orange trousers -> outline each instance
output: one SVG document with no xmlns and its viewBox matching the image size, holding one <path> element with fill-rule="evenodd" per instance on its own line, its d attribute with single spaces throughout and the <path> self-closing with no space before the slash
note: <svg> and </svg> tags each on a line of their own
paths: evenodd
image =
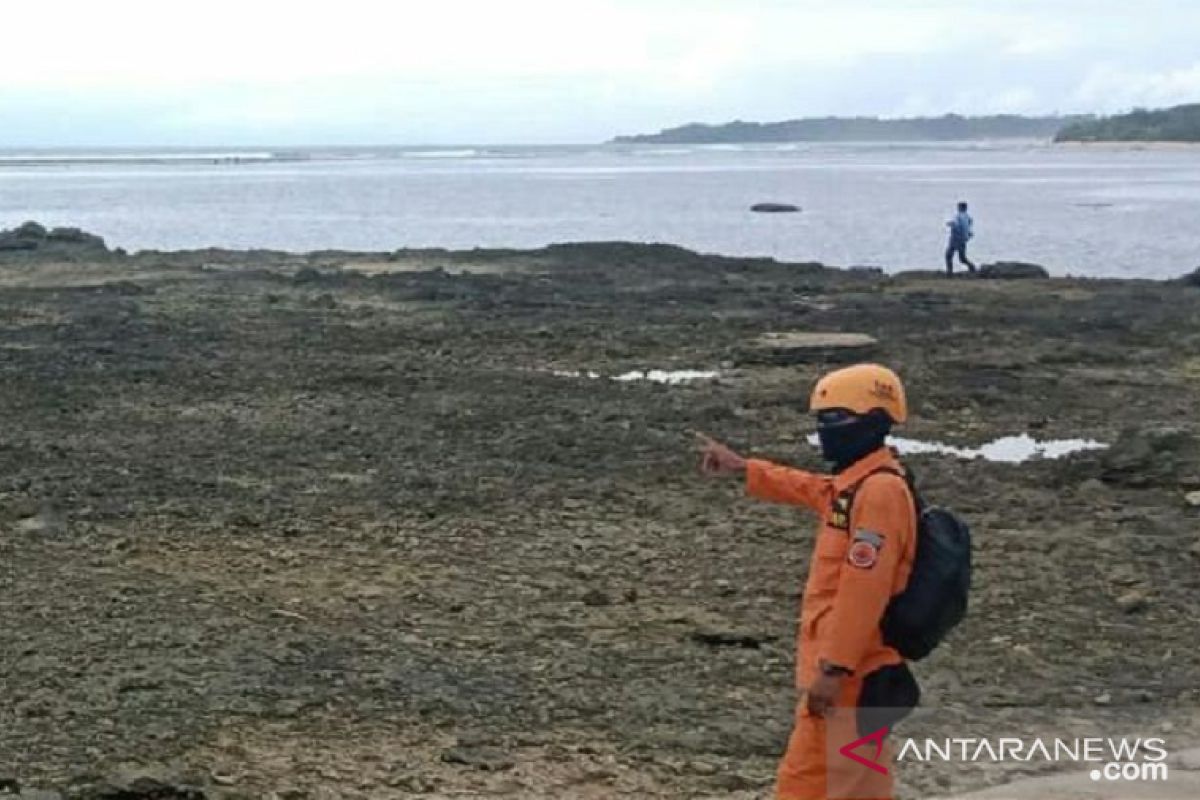
<svg viewBox="0 0 1200 800">
<path fill-rule="evenodd" d="M 888 774 L 883 774 L 842 754 L 839 750 L 861 739 L 857 729 L 855 707 L 861 688 L 861 677 L 847 678 L 837 707 L 830 710 L 823 719 L 808 714 L 805 698 L 801 697 L 795 716 L 794 725 L 785 754 L 778 768 L 775 800 L 891 800 L 893 796 L 892 760 L 890 746 L 884 743 L 882 752 L 877 753 L 873 743 L 866 743 L 852 750 L 866 760 L 878 763 Z"/>
</svg>

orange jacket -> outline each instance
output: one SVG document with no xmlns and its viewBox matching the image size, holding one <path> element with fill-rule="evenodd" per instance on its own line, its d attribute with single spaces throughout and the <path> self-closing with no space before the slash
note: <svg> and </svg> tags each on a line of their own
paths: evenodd
<svg viewBox="0 0 1200 800">
<path fill-rule="evenodd" d="M 900 470 L 900 465 L 890 448 L 880 448 L 834 476 L 815 474 L 761 460 L 747 461 L 747 494 L 763 500 L 805 506 L 816 512 L 821 518 L 802 603 L 797 656 L 797 677 L 800 687 L 811 685 L 821 661 L 851 669 L 860 678 L 884 665 L 902 662 L 899 652 L 883 644 L 880 623 L 889 600 L 905 588 L 916 552 L 915 503 L 907 483 L 899 476 L 879 469 Z M 848 518 L 839 496 L 857 486 Z"/>
</svg>

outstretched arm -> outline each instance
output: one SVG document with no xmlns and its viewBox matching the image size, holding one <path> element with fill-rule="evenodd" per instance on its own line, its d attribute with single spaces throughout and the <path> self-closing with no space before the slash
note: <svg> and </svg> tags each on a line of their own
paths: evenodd
<svg viewBox="0 0 1200 800">
<path fill-rule="evenodd" d="M 807 507 L 819 513 L 824 510 L 832 485 L 828 477 L 764 460 L 750 459 L 746 467 L 746 488 L 749 495 L 766 501 Z"/>
<path fill-rule="evenodd" d="M 756 498 L 772 502 L 805 506 L 819 512 L 823 509 L 832 484 L 827 477 L 757 459 L 747 459 L 726 446 L 702 434 L 697 434 L 702 455 L 701 470 L 707 475 L 745 475 L 747 493 Z"/>
</svg>

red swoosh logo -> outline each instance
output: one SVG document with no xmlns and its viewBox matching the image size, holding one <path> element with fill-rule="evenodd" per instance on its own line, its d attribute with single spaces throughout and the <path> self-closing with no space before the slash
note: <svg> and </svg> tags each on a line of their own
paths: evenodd
<svg viewBox="0 0 1200 800">
<path fill-rule="evenodd" d="M 871 743 L 875 745 L 874 759 L 878 759 L 882 753 L 884 741 L 890 730 L 886 726 L 866 736 L 848 744 L 839 749 L 840 754 L 885 776 L 889 774 L 888 769 L 880 764 L 875 760 L 870 760 L 852 751 L 865 744 Z"/>
</svg>

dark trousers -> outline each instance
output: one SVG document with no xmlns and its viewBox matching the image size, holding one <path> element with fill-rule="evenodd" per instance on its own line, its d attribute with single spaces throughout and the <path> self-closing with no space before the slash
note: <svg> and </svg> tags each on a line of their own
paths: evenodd
<svg viewBox="0 0 1200 800">
<path fill-rule="evenodd" d="M 946 270 L 948 274 L 953 274 L 953 256 L 957 254 L 960 262 L 968 267 L 973 274 L 976 270 L 976 265 L 969 260 L 966 253 L 967 242 L 951 238 L 945 254 Z"/>
</svg>

